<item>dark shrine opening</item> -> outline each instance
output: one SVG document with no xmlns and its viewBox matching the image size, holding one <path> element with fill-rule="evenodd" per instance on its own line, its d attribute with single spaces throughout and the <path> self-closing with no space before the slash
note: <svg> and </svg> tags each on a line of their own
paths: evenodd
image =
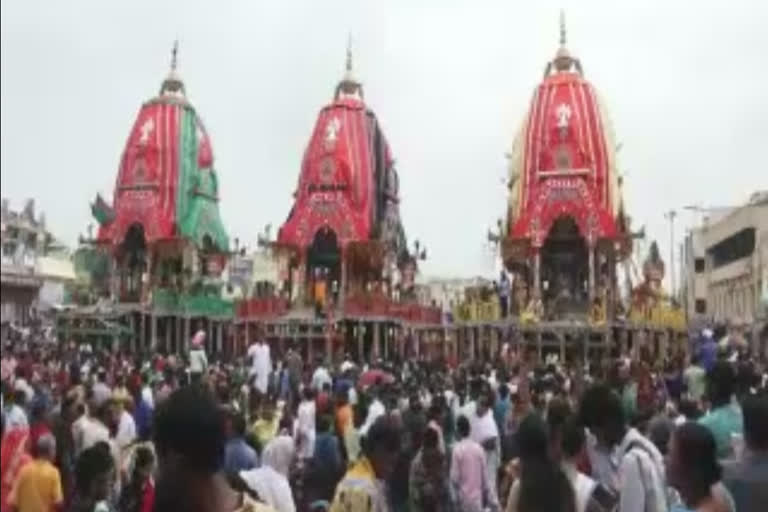
<svg viewBox="0 0 768 512">
<path fill-rule="evenodd" d="M 125 302 L 137 302 L 141 300 L 142 284 L 142 277 L 147 268 L 147 245 L 143 225 L 136 223 L 130 226 L 126 232 L 124 239 L 119 248 L 120 276 L 120 290 L 121 300 Z"/>
<path fill-rule="evenodd" d="M 323 310 L 330 297 L 335 303 L 340 288 L 341 270 L 341 251 L 336 233 L 328 227 L 323 227 L 316 232 L 312 243 L 307 250 L 307 274 L 306 279 L 314 305 Z"/>
<path fill-rule="evenodd" d="M 589 260 L 586 242 L 573 218 L 569 216 L 560 216 L 553 223 L 541 251 L 541 277 L 543 301 L 548 315 L 555 318 L 562 318 L 571 315 L 582 315 L 588 313 L 588 291 L 586 285 L 589 278 Z"/>
</svg>

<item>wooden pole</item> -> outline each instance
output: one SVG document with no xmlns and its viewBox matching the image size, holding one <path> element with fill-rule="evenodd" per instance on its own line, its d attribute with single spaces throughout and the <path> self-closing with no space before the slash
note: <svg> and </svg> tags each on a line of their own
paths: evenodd
<svg viewBox="0 0 768 512">
<path fill-rule="evenodd" d="M 154 312 L 150 312 L 149 317 L 150 315 L 150 351 L 153 352 L 157 349 L 157 333 L 158 321 L 157 317 Z"/>
<path fill-rule="evenodd" d="M 358 361 L 361 365 L 364 360 L 364 324 L 358 320 L 357 327 L 357 334 L 358 356 Z"/>
<path fill-rule="evenodd" d="M 380 324 L 376 321 L 371 323 L 373 330 L 373 344 L 371 358 L 371 362 L 374 362 L 378 360 L 380 356 Z"/>
<path fill-rule="evenodd" d="M 189 345 L 191 341 L 191 319 L 188 315 L 184 319 L 184 334 L 182 346 L 182 350 L 185 355 L 189 353 Z"/>
</svg>

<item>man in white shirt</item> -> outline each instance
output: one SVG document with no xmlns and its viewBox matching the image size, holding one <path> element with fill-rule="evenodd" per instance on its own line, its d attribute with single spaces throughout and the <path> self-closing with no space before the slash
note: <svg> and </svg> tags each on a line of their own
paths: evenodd
<svg viewBox="0 0 768 512">
<path fill-rule="evenodd" d="M 359 432 L 361 436 L 366 436 L 370 428 L 378 418 L 386 413 L 385 407 L 379 397 L 378 389 L 374 387 L 371 390 L 372 400 L 369 405 L 366 419 L 363 425 L 360 427 Z"/>
<path fill-rule="evenodd" d="M 134 417 L 122 407 L 120 407 L 120 413 L 117 432 L 116 435 L 115 440 L 118 446 L 121 450 L 125 448 L 135 441 L 137 437 L 137 432 Z"/>
<path fill-rule="evenodd" d="M 251 360 L 251 378 L 254 378 L 254 387 L 262 394 L 266 394 L 268 389 L 269 377 L 272 372 L 272 364 L 269 346 L 260 339 L 257 339 L 257 341 L 249 347 L 248 356 Z"/>
<path fill-rule="evenodd" d="M 617 460 L 618 464 L 617 479 L 619 498 L 618 512 L 663 512 L 667 510 L 666 480 L 663 457 L 653 443 L 633 428 L 628 428 L 620 399 L 610 388 L 604 385 L 594 385 L 585 392 L 581 400 L 580 413 L 585 425 L 595 434 L 599 444 L 612 451 L 618 445 Z"/>
<path fill-rule="evenodd" d="M 475 414 L 469 418 L 470 422 L 470 438 L 483 447 L 486 457 L 486 468 L 489 485 L 491 492 L 495 495 L 497 487 L 496 483 L 498 470 L 500 463 L 500 438 L 498 428 L 496 424 L 490 404 L 490 398 L 487 393 L 483 393 L 478 400 Z"/>
<path fill-rule="evenodd" d="M 106 371 L 103 369 L 99 369 L 97 377 L 97 382 L 93 386 L 92 391 L 94 403 L 99 406 L 105 403 L 110 399 L 112 392 L 106 382 Z"/>
<path fill-rule="evenodd" d="M 23 392 L 25 396 L 25 403 L 31 403 L 34 398 L 35 393 L 33 388 L 29 384 L 25 378 L 20 376 L 16 380 L 14 383 L 14 390 Z"/>
<path fill-rule="evenodd" d="M 21 390 L 15 390 L 12 396 L 12 400 L 6 405 L 5 412 L 5 430 L 8 431 L 17 428 L 22 428 L 26 429 L 29 425 L 27 415 L 23 409 L 26 399 L 26 394 Z"/>
<path fill-rule="evenodd" d="M 328 370 L 324 364 L 320 363 L 313 374 L 312 378 L 311 387 L 317 392 L 323 389 L 323 385 L 327 383 L 332 385 L 332 379 Z"/>
<path fill-rule="evenodd" d="M 312 457 L 314 453 L 314 449 L 316 430 L 315 424 L 316 420 L 316 413 L 315 392 L 310 388 L 305 388 L 303 392 L 303 399 L 298 407 L 297 416 L 296 441 L 297 451 L 297 456 L 301 459 L 308 459 Z"/>
</svg>

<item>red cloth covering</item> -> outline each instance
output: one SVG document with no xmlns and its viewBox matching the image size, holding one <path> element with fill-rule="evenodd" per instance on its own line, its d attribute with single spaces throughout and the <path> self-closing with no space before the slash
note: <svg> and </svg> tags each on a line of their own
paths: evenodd
<svg viewBox="0 0 768 512">
<path fill-rule="evenodd" d="M 32 460 L 28 452 L 29 440 L 30 434 L 28 429 L 21 429 L 17 428 L 5 433 L 0 444 L 0 512 L 10 512 L 11 508 L 7 501 L 15 481 L 22 467 Z"/>
<path fill-rule="evenodd" d="M 296 201 L 291 214 L 278 233 L 278 242 L 303 247 L 310 245 L 319 229 L 325 225 L 337 235 L 339 244 L 343 247 L 352 240 L 367 240 L 371 233 L 371 225 L 376 204 L 377 186 L 375 172 L 377 149 L 374 145 L 377 135 L 383 139 L 374 116 L 360 99 L 345 97 L 336 100 L 321 110 L 318 116 L 311 139 L 305 152 L 296 193 Z M 387 142 L 383 140 L 380 157 L 384 162 L 384 168 L 390 168 L 392 159 Z"/>
<path fill-rule="evenodd" d="M 150 478 L 147 482 L 144 487 L 140 512 L 153 512 L 154 508 L 155 494 L 155 490 L 154 481 Z"/>
<path fill-rule="evenodd" d="M 616 236 L 617 228 L 613 215 L 621 198 L 615 196 L 612 140 L 609 127 L 603 125 L 604 116 L 594 87 L 577 73 L 561 72 L 547 76 L 535 90 L 524 129 L 520 136 L 525 143 L 520 170 L 521 190 L 518 209 L 510 234 L 515 238 L 530 238 L 533 246 L 540 247 L 555 220 L 562 215 L 572 216 L 584 237 L 607 238 Z"/>
<path fill-rule="evenodd" d="M 180 132 L 179 121 L 184 107 L 177 103 L 165 102 L 148 102 L 141 107 L 125 146 L 118 173 L 114 195 L 114 208 L 116 216 L 113 222 L 100 226 L 98 240 L 118 242 L 123 240 L 130 226 L 137 223 L 142 225 L 148 242 L 173 237 L 176 218 L 176 190 L 179 174 Z"/>
</svg>

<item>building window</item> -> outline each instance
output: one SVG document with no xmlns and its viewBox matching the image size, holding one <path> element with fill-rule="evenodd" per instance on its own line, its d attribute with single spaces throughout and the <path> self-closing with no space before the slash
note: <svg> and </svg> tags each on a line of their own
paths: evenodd
<svg viewBox="0 0 768 512">
<path fill-rule="evenodd" d="M 701 273 L 705 272 L 705 259 L 703 258 L 695 258 L 694 265 L 695 273 Z"/>
<path fill-rule="evenodd" d="M 695 313 L 698 314 L 706 314 L 706 300 L 704 299 L 696 299 L 695 302 Z"/>
<path fill-rule="evenodd" d="M 754 228 L 745 228 L 714 245 L 708 251 L 712 258 L 712 264 L 713 268 L 718 268 L 740 259 L 750 256 L 754 252 L 756 236 Z"/>
</svg>

